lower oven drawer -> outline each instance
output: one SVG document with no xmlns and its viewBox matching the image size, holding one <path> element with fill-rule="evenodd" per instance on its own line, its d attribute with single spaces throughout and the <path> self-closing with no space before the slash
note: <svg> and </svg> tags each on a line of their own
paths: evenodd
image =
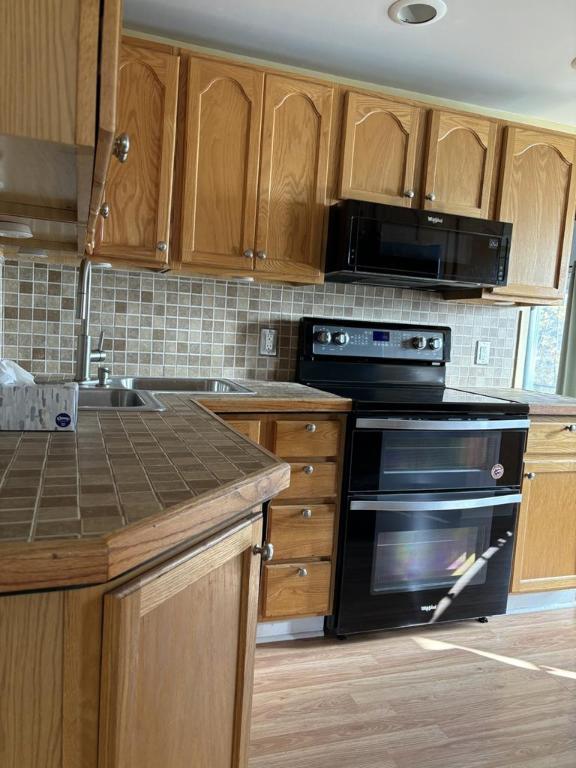
<svg viewBox="0 0 576 768">
<path fill-rule="evenodd" d="M 333 548 L 335 520 L 335 504 L 313 504 L 281 505 L 274 503 L 269 506 L 268 513 L 268 530 L 267 539 L 273 543 L 275 551 L 275 559 L 280 560 L 322 557 L 331 557 Z"/>
<path fill-rule="evenodd" d="M 330 609 L 331 563 L 327 561 L 313 562 L 302 562 L 297 563 L 264 565 L 263 573 L 262 619 L 285 618 L 318 615 L 326 615 Z"/>
</svg>

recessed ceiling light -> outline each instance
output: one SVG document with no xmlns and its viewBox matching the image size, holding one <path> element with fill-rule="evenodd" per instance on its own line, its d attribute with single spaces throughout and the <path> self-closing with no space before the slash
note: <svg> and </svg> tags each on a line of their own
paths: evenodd
<svg viewBox="0 0 576 768">
<path fill-rule="evenodd" d="M 8 219 L 0 219 L 0 237 L 3 237 L 15 239 L 26 239 L 34 237 L 32 231 L 29 225 L 16 221 Z"/>
<path fill-rule="evenodd" d="M 439 20 L 447 13 L 447 7 L 444 0 L 427 0 L 424 2 L 415 2 L 415 0 L 398 0 L 390 6 L 388 13 L 391 19 L 397 23 L 406 25 L 419 26 L 430 24 Z"/>
</svg>

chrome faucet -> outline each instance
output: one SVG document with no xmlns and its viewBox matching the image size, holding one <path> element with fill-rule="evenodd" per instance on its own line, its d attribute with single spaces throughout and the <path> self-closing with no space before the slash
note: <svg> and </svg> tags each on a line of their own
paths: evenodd
<svg viewBox="0 0 576 768">
<path fill-rule="evenodd" d="M 81 321 L 81 326 L 77 338 L 76 369 L 75 380 L 79 382 L 90 382 L 90 364 L 94 362 L 103 362 L 106 358 L 106 354 L 103 349 L 104 337 L 104 331 L 101 331 L 99 342 L 95 349 L 91 349 L 92 339 L 89 333 L 89 321 L 91 298 L 91 287 L 92 265 L 89 259 L 83 258 L 79 270 L 77 293 L 77 319 Z"/>
</svg>

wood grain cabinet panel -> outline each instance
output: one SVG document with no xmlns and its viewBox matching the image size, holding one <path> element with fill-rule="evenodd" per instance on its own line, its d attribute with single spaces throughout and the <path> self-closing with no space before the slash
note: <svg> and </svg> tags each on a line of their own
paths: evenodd
<svg viewBox="0 0 576 768">
<path fill-rule="evenodd" d="M 226 418 L 227 423 L 243 435 L 256 443 L 260 443 L 262 434 L 262 423 L 260 420 L 252 419 L 232 419 Z"/>
<path fill-rule="evenodd" d="M 497 123 L 481 117 L 436 110 L 431 113 L 428 141 L 428 152 L 425 170 L 423 207 L 427 210 L 433 210 L 461 215 L 488 218 L 491 186 L 494 168 Z"/>
<path fill-rule="evenodd" d="M 526 478 L 523 484 L 523 500 L 520 509 L 512 584 L 512 592 L 533 592 L 576 587 L 576 461 L 529 461 L 525 463 L 526 473 L 534 473 L 533 479 Z"/>
<path fill-rule="evenodd" d="M 275 550 L 275 559 L 284 560 L 332 556 L 334 544 L 335 510 L 335 504 L 306 504 L 284 505 L 272 503 L 268 511 L 268 529 L 267 538 L 273 543 Z"/>
<path fill-rule="evenodd" d="M 261 542 L 261 518 L 241 525 L 106 595 L 104 607 L 103 671 L 100 710 L 99 768 L 142 768 L 206 766 L 212 768 L 246 768 L 259 582 L 260 559 L 253 554 L 253 546 Z"/>
<path fill-rule="evenodd" d="M 335 457 L 339 451 L 341 439 L 341 425 L 339 421 L 333 420 L 279 420 L 274 423 L 273 432 L 273 445 L 272 449 L 275 454 L 283 458 L 306 457 Z"/>
<path fill-rule="evenodd" d="M 276 498 L 290 498 L 297 499 L 301 498 L 316 499 L 335 497 L 338 489 L 338 465 L 333 462 L 318 461 L 307 463 L 301 462 L 291 463 L 290 487 L 281 492 Z"/>
<path fill-rule="evenodd" d="M 564 420 L 544 421 L 532 421 L 528 435 L 527 448 L 527 453 L 545 455 L 552 454 L 562 455 L 568 457 L 576 456 L 576 418 L 573 422 L 568 419 Z"/>
<path fill-rule="evenodd" d="M 325 615 L 330 611 L 330 604 L 331 563 L 326 561 L 320 562 L 308 562 L 271 565 L 265 565 L 263 569 L 263 583 L 262 587 L 263 607 L 262 615 L 263 619 L 284 618 L 300 616 Z"/>
<path fill-rule="evenodd" d="M 319 83 L 269 74 L 266 78 L 257 222 L 255 271 L 272 278 L 294 282 L 323 282 L 323 255 L 322 251 L 326 205 L 328 168 L 333 100 L 333 88 Z"/>
<path fill-rule="evenodd" d="M 340 197 L 408 207 L 417 206 L 415 191 L 415 167 L 420 109 L 408 103 L 382 97 L 350 92 L 346 95 L 340 186 Z"/>
<path fill-rule="evenodd" d="M 179 57 L 126 41 L 122 43 L 118 84 L 117 124 L 119 133 L 127 133 L 130 139 L 130 148 L 126 162 L 111 161 L 104 193 L 105 204 L 108 215 L 101 216 L 94 255 L 108 259 L 119 259 L 136 263 L 162 266 L 168 262 L 178 82 Z"/>
<path fill-rule="evenodd" d="M 184 181 L 182 207 L 182 263 L 225 269 L 252 270 L 256 222 L 256 202 L 264 73 L 256 69 L 191 57 L 188 66 L 188 77 Z"/>
<path fill-rule="evenodd" d="M 576 138 L 540 131 L 536 129 L 509 126 L 506 131 L 500 189 L 500 199 L 497 219 L 513 222 L 513 228 L 508 285 L 494 290 L 495 297 L 509 295 L 534 299 L 563 299 L 574 222 L 575 200 L 574 166 L 576 161 Z"/>
</svg>

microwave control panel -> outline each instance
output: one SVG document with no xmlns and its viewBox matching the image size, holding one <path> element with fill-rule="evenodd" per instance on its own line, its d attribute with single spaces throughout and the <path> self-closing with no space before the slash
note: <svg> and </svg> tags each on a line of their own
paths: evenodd
<svg viewBox="0 0 576 768">
<path fill-rule="evenodd" d="M 313 325 L 312 351 L 314 355 L 397 360 L 419 360 L 442 363 L 445 359 L 446 336 L 444 329 L 431 329 L 412 327 L 406 329 L 388 328 L 384 325 L 377 328 L 373 326 L 367 327 L 326 324 Z"/>
</svg>

